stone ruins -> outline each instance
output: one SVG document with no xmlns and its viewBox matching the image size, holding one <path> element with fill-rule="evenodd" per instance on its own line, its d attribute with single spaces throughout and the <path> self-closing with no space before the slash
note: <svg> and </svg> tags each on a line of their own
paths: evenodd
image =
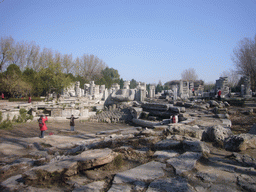
<svg viewBox="0 0 256 192">
<path fill-rule="evenodd" d="M 33 102 L 30 104 L 25 104 L 23 103 L 10 105 L 6 108 L 2 109 L 3 120 L 7 119 L 7 117 L 11 120 L 19 115 L 19 109 L 24 107 L 27 111 L 32 110 L 32 115 L 37 118 L 42 112 L 58 120 L 64 119 L 72 114 L 81 118 L 79 119 L 87 119 L 96 114 L 96 111 L 111 107 L 113 105 L 119 105 L 120 103 L 130 105 L 132 101 L 143 102 L 148 98 L 153 99 L 157 97 L 168 99 L 166 98 L 170 98 L 174 101 L 185 100 L 189 98 L 208 99 L 216 97 L 217 91 L 221 90 L 222 93 L 221 98 L 228 98 L 232 95 L 227 84 L 227 77 L 220 77 L 216 82 L 216 86 L 214 91 L 212 90 L 208 92 L 203 92 L 203 87 L 200 85 L 196 87 L 194 86 L 194 82 L 180 80 L 177 84 L 172 85 L 170 90 L 161 93 L 155 94 L 155 86 L 150 84 L 149 91 L 147 91 L 145 83 L 137 83 L 137 87 L 134 89 L 129 89 L 130 82 L 125 80 L 123 89 L 120 89 L 120 85 L 114 83 L 110 89 L 105 88 L 105 85 L 96 85 L 93 80 L 88 84 L 84 84 L 84 89 L 80 89 L 80 82 L 76 82 L 64 90 L 59 98 L 54 94 L 49 95 L 44 102 Z M 241 93 L 238 95 L 244 98 L 252 98 L 252 93 L 250 89 L 249 77 L 244 77 L 244 83 L 241 87 Z"/>
<path fill-rule="evenodd" d="M 107 131 L 100 131 L 94 134 L 87 133 L 81 129 L 75 132 L 64 130 L 59 131 L 64 134 L 48 135 L 42 139 L 35 137 L 5 140 L 1 139 L 0 152 L 3 156 L 0 160 L 0 173 L 2 177 L 0 187 L 1 191 L 88 191 L 107 191 L 112 192 L 125 191 L 129 192 L 140 191 L 152 192 L 161 191 L 193 191 L 197 192 L 212 191 L 256 191 L 256 128 L 254 124 L 248 133 L 236 134 L 232 132 L 232 122 L 228 116 L 238 113 L 234 105 L 245 105 L 244 109 L 239 113 L 251 115 L 256 112 L 256 106 L 248 87 L 250 82 L 246 79 L 241 93 L 230 93 L 226 77 L 221 77 L 216 83 L 216 87 L 214 91 L 204 92 L 201 86 L 195 86 L 194 82 L 180 81 L 173 85 L 170 90 L 155 95 L 155 86 L 151 85 L 147 91 L 145 83 L 138 83 L 136 89 L 130 89 L 130 81 L 125 81 L 123 89 L 116 83 L 109 90 L 103 85 L 97 85 L 92 81 L 81 89 L 80 82 L 76 83 L 64 90 L 59 98 L 53 94 L 46 98 L 44 102 L 20 103 L 1 103 L 1 107 L 3 119 L 11 119 L 19 115 L 19 109 L 24 108 L 31 111 L 35 121 L 42 114 L 48 114 L 51 121 L 65 120 L 72 114 L 82 120 L 87 120 L 92 122 L 117 123 L 128 123 L 132 126 L 125 128 Z M 221 90 L 224 101 L 216 101 L 217 90 Z M 249 100 L 254 107 L 246 107 Z"/>
</svg>

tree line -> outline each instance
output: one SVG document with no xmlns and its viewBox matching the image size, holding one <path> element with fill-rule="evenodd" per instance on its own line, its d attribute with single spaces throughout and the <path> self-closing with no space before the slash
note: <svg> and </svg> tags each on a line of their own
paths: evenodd
<svg viewBox="0 0 256 192">
<path fill-rule="evenodd" d="M 41 49 L 35 42 L 27 42 L 23 41 L 17 42 L 10 36 L 8 37 L 1 37 L 0 42 L 0 82 L 1 92 L 7 93 L 10 98 L 19 95 L 28 95 L 28 94 L 36 96 L 44 95 L 48 92 L 53 92 L 60 93 L 62 89 L 68 86 L 75 81 L 81 81 L 81 88 L 83 88 L 84 83 L 89 83 L 90 81 L 94 81 L 98 84 L 106 84 L 107 89 L 114 83 L 119 83 L 120 77 L 117 70 L 107 67 L 106 63 L 93 54 L 84 54 L 80 57 L 73 58 L 72 54 L 61 54 L 60 52 L 45 48 Z"/>
<path fill-rule="evenodd" d="M 109 68 L 103 60 L 92 54 L 84 54 L 80 57 L 73 58 L 72 54 L 61 54 L 60 52 L 45 48 L 41 49 L 35 42 L 31 42 L 21 41 L 17 42 L 10 36 L 8 37 L 1 37 L 0 42 L 0 92 L 6 93 L 11 97 L 19 95 L 27 95 L 40 96 L 53 91 L 57 93 L 60 93 L 62 89 L 68 86 L 73 82 L 79 81 L 82 89 L 83 85 L 92 81 L 100 85 L 105 84 L 106 88 L 110 88 L 113 83 L 118 83 L 122 89 L 124 81 L 120 76 L 117 70 L 112 68 Z M 232 58 L 236 70 L 231 69 L 222 73 L 221 76 L 227 76 L 229 80 L 229 85 L 233 91 L 239 91 L 243 80 L 237 77 L 246 75 L 250 78 L 252 91 L 256 91 L 256 34 L 254 39 L 246 38 L 242 39 L 234 50 Z M 183 80 L 197 80 L 198 78 L 193 68 L 184 70 L 181 75 Z M 160 80 L 156 87 L 156 93 L 171 88 L 167 81 L 163 86 Z M 130 83 L 130 88 L 135 88 L 137 84 L 136 80 L 132 79 Z M 149 89 L 150 84 L 147 84 L 147 89 Z"/>
</svg>

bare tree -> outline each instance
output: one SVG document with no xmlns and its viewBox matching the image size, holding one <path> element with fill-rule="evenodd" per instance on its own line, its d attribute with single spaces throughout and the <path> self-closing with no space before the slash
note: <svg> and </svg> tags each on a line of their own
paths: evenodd
<svg viewBox="0 0 256 192">
<path fill-rule="evenodd" d="M 13 47 L 11 54 L 12 54 L 11 60 L 12 64 L 15 64 L 19 66 L 22 71 L 25 69 L 27 61 L 28 45 L 26 42 L 22 41 L 21 42 L 17 42 Z"/>
<path fill-rule="evenodd" d="M 12 37 L 11 36 L 9 37 L 1 37 L 0 42 L 0 69 L 2 73 L 4 66 L 5 68 L 5 64 L 8 64 L 11 59 L 12 55 L 13 45 L 14 47 L 14 41 Z"/>
<path fill-rule="evenodd" d="M 106 64 L 96 56 L 92 55 L 89 55 L 85 54 L 81 57 L 80 61 L 81 71 L 81 76 L 85 78 L 89 81 L 94 80 L 97 78 L 99 78 L 101 75 L 101 71 L 105 68 Z"/>
<path fill-rule="evenodd" d="M 76 76 L 81 75 L 81 66 L 80 59 L 78 56 L 75 60 L 74 65 L 74 72 Z"/>
<path fill-rule="evenodd" d="M 50 64 L 54 62 L 54 60 L 53 51 L 50 49 L 44 48 L 42 52 L 40 53 L 39 60 L 39 68 L 47 68 Z"/>
<path fill-rule="evenodd" d="M 255 90 L 256 83 L 255 85 L 256 79 L 256 34 L 253 40 L 252 40 L 248 38 L 244 38 L 243 40 L 238 43 L 238 47 L 234 49 L 234 53 L 232 57 L 232 59 L 236 67 L 239 74 L 249 76 L 250 78 L 252 89 L 254 92 Z"/>
<path fill-rule="evenodd" d="M 189 81 L 195 81 L 199 78 L 198 77 L 194 68 L 190 68 L 185 70 L 181 73 L 181 76 L 182 80 Z"/>
<path fill-rule="evenodd" d="M 73 67 L 74 67 L 73 63 L 73 59 L 72 54 L 64 54 L 63 57 L 62 64 L 64 72 L 66 72 L 68 75 L 68 73 L 72 73 L 73 71 Z"/>
<path fill-rule="evenodd" d="M 32 68 L 36 71 L 40 70 L 39 69 L 39 61 L 40 47 L 33 42 L 31 42 L 28 46 L 27 60 L 27 64 L 26 67 Z"/>
</svg>

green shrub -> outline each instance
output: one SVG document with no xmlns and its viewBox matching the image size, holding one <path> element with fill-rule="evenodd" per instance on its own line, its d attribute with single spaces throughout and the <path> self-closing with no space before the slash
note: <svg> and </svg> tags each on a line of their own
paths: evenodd
<svg viewBox="0 0 256 192">
<path fill-rule="evenodd" d="M 10 120 L 5 120 L 1 123 L 0 124 L 0 129 L 8 129 L 12 128 L 12 124 Z"/>
<path fill-rule="evenodd" d="M 21 123 L 25 122 L 30 119 L 31 120 L 33 120 L 33 116 L 30 111 L 25 110 L 27 109 L 21 108 L 19 111 L 20 114 L 16 120 L 16 117 L 12 120 L 15 121 L 19 123 Z"/>
<path fill-rule="evenodd" d="M 15 114 L 12 120 L 13 122 L 17 122 L 17 118 Z"/>
<path fill-rule="evenodd" d="M 113 164 L 118 168 L 122 167 L 124 162 L 121 154 L 118 155 L 118 157 L 117 155 L 113 161 Z"/>
<path fill-rule="evenodd" d="M 28 101 L 28 97 L 23 97 L 25 98 L 10 98 L 8 99 L 10 103 L 11 102 L 22 101 L 26 101 L 27 102 Z M 44 98 L 36 97 L 32 97 L 32 102 L 35 101 L 44 101 Z"/>
<path fill-rule="evenodd" d="M 2 116 L 2 112 L 0 110 L 0 123 L 2 121 L 3 117 Z"/>
<path fill-rule="evenodd" d="M 26 109 L 22 108 L 19 110 L 20 116 L 23 118 L 21 119 L 26 119 L 26 116 L 28 112 Z"/>
</svg>

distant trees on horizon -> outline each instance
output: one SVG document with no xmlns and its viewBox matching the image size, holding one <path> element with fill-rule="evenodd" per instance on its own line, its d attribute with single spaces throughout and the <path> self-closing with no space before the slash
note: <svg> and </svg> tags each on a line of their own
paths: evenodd
<svg viewBox="0 0 256 192">
<path fill-rule="evenodd" d="M 1 37 L 0 42 L 0 92 L 4 92 L 9 94 L 12 97 L 18 94 L 41 96 L 54 90 L 56 93 L 60 93 L 62 89 L 70 85 L 73 82 L 80 81 L 81 89 L 85 83 L 89 83 L 92 79 L 95 83 L 100 85 L 105 84 L 107 89 L 114 83 L 119 83 L 123 87 L 124 80 L 119 75 L 118 70 L 111 68 L 109 68 L 103 60 L 92 54 L 84 54 L 80 57 L 73 58 L 72 54 L 61 54 L 60 52 L 45 48 L 41 49 L 35 42 L 27 42 L 23 41 L 17 42 L 10 36 L 8 37 Z M 240 41 L 234 50 L 232 59 L 237 70 L 228 70 L 221 73 L 221 76 L 227 76 L 229 80 L 229 86 L 235 91 L 239 90 L 239 85 L 243 82 L 239 81 L 241 75 L 245 75 L 250 77 L 252 90 L 256 91 L 256 34 L 254 39 L 245 38 Z M 200 83 L 204 84 L 203 80 L 199 80 L 194 68 L 190 68 L 184 70 L 181 74 L 181 80 L 197 81 L 201 81 Z M 156 87 L 156 92 L 160 92 L 163 90 L 169 89 L 173 81 L 166 82 L 163 86 L 160 80 Z M 137 84 L 136 80 L 132 79 L 130 83 L 130 88 L 135 88 Z M 150 84 L 147 84 L 148 89 Z"/>
</svg>

